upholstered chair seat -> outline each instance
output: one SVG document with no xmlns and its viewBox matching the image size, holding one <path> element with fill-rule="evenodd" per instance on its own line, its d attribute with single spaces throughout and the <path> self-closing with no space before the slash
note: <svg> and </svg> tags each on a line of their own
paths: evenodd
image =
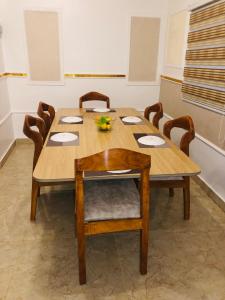
<svg viewBox="0 0 225 300">
<path fill-rule="evenodd" d="M 86 181 L 84 189 L 85 191 L 85 221 L 108 220 L 113 219 L 136 218 L 140 218 L 140 204 L 139 193 L 133 180 L 129 179 L 124 179 L 122 180 L 113 180 L 91 181 Z"/>
</svg>

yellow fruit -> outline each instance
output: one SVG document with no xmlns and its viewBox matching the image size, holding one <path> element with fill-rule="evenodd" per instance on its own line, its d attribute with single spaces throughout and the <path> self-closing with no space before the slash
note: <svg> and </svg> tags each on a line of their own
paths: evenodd
<svg viewBox="0 0 225 300">
<path fill-rule="evenodd" d="M 111 129 L 111 125 L 109 124 L 107 124 L 107 128 L 108 130 Z"/>
<path fill-rule="evenodd" d="M 107 124 L 105 123 L 103 124 L 101 124 L 101 129 L 105 130 L 106 128 L 107 130 Z"/>
</svg>

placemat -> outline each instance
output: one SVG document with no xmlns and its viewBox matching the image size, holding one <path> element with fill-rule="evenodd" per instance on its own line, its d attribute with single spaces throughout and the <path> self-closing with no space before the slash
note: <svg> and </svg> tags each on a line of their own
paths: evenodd
<svg viewBox="0 0 225 300">
<path fill-rule="evenodd" d="M 60 146 L 77 146 L 79 145 L 79 132 L 77 131 L 75 132 L 68 132 L 71 133 L 76 134 L 78 137 L 76 140 L 68 142 L 57 142 L 53 141 L 50 139 L 52 135 L 54 135 L 58 133 L 63 133 L 61 132 L 51 132 L 48 138 L 48 140 L 46 146 L 48 147 L 57 146 L 55 147 Z"/>
<path fill-rule="evenodd" d="M 135 139 L 137 143 L 140 148 L 168 148 L 169 146 L 165 141 L 165 144 L 161 145 L 154 146 L 150 145 L 145 145 L 138 142 L 138 140 L 140 137 L 147 136 L 157 136 L 163 139 L 164 139 L 160 134 L 148 133 L 135 133 L 133 134 Z"/>
<path fill-rule="evenodd" d="M 122 120 L 124 118 L 129 116 L 121 116 L 120 118 L 122 123 L 125 125 L 143 125 L 144 123 L 143 119 L 141 118 L 143 117 L 138 116 L 134 116 L 140 118 L 141 120 L 141 121 L 137 123 L 133 122 L 134 123 L 128 122 L 126 122 Z"/>
<path fill-rule="evenodd" d="M 116 110 L 114 109 L 110 109 L 110 111 L 104 112 L 98 112 L 94 111 L 94 108 L 88 108 L 87 107 L 86 112 L 96 113 L 100 114 L 99 113 L 103 114 L 104 113 L 116 112 Z"/>
<path fill-rule="evenodd" d="M 73 116 L 69 115 L 71 116 L 61 116 L 59 121 L 58 124 L 66 125 L 75 124 L 83 124 L 83 116 L 79 115 Z M 72 123 L 63 122 L 62 119 L 66 117 L 78 117 L 82 118 L 82 121 L 78 122 L 70 122 Z"/>
</svg>

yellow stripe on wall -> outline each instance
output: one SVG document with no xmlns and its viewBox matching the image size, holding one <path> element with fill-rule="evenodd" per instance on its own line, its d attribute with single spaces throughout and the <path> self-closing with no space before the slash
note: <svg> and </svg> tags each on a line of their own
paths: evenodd
<svg viewBox="0 0 225 300">
<path fill-rule="evenodd" d="M 15 77 L 26 77 L 29 75 L 26 73 L 10 73 L 6 72 L 4 73 L 0 73 L 0 78 Z"/>
<path fill-rule="evenodd" d="M 63 77 L 68 78 L 103 78 L 126 78 L 126 75 L 124 74 L 85 74 L 71 73 L 67 73 L 63 75 L 65 76 Z M 13 72 L 13 73 L 6 72 L 4 73 L 0 73 L 0 78 L 9 77 L 26 77 L 29 75 L 26 73 L 17 73 Z"/>
<path fill-rule="evenodd" d="M 63 77 L 68 78 L 124 78 L 127 76 L 123 74 L 73 74 L 67 73 L 63 75 L 65 76 Z"/>
</svg>

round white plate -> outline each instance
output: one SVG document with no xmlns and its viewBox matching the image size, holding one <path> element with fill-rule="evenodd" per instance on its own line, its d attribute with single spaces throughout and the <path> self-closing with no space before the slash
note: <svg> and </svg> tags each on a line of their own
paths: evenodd
<svg viewBox="0 0 225 300">
<path fill-rule="evenodd" d="M 123 123 L 124 122 L 131 123 L 138 123 L 142 121 L 142 119 L 138 117 L 134 116 L 129 116 L 122 118 Z"/>
<path fill-rule="evenodd" d="M 144 136 L 140 138 L 139 137 L 138 142 L 144 145 L 153 146 L 157 146 L 165 144 L 165 141 L 161 138 L 157 136 Z"/>
<path fill-rule="evenodd" d="M 69 142 L 74 141 L 78 139 L 78 136 L 72 133 L 64 132 L 62 133 L 58 133 L 51 136 L 50 139 L 51 140 L 55 142 Z"/>
<path fill-rule="evenodd" d="M 131 171 L 130 169 L 126 170 L 119 170 L 107 171 L 107 172 L 115 174 L 113 173 L 117 174 L 120 174 L 127 173 Z"/>
<path fill-rule="evenodd" d="M 82 118 L 81 117 L 71 116 L 66 116 L 68 117 L 63 117 L 61 120 L 62 122 L 67 123 L 78 123 L 82 121 Z"/>
<path fill-rule="evenodd" d="M 94 108 L 93 111 L 96 112 L 108 112 L 111 110 L 108 108 Z"/>
</svg>

